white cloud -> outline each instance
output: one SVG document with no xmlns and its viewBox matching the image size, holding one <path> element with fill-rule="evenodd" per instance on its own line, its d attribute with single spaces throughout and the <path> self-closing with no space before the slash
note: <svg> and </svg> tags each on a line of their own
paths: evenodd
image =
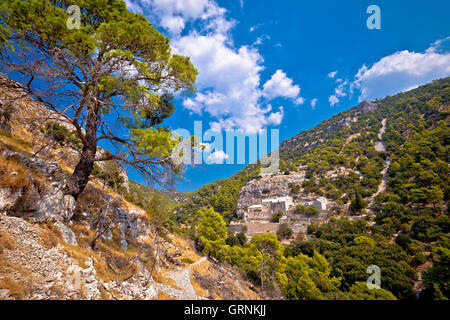
<svg viewBox="0 0 450 320">
<path fill-rule="evenodd" d="M 358 89 L 360 92 L 359 100 L 372 100 L 376 98 L 381 98 L 414 88 L 438 78 L 450 76 L 450 52 L 441 52 L 442 44 L 450 39 L 450 37 L 435 42 L 428 49 L 421 53 L 406 50 L 397 52 L 388 56 L 384 57 L 369 67 L 363 65 L 355 76 L 355 79 L 351 86 L 350 90 Z"/>
<path fill-rule="evenodd" d="M 265 40 L 269 40 L 272 38 L 268 35 L 261 35 L 263 36 L 259 36 L 253 44 L 253 46 L 261 45 Z"/>
<path fill-rule="evenodd" d="M 206 160 L 207 163 L 210 164 L 223 164 L 224 162 L 224 160 L 228 159 L 229 156 L 222 150 L 218 150 L 220 151 L 215 151 L 208 156 Z"/>
<path fill-rule="evenodd" d="M 292 79 L 287 77 L 286 73 L 281 70 L 277 70 L 267 82 L 263 86 L 263 96 L 270 100 L 275 99 L 273 98 L 281 97 L 293 99 L 295 104 L 304 104 L 304 99 L 299 96 L 300 92 L 300 88 L 298 85 L 294 85 Z"/>
<path fill-rule="evenodd" d="M 260 73 L 264 68 L 263 64 L 264 60 L 255 46 L 269 36 L 262 36 L 253 46 L 249 45 L 235 46 L 230 31 L 236 23 L 233 19 L 227 18 L 225 9 L 220 7 L 214 0 L 142 0 L 141 4 L 144 8 L 143 12 L 148 15 L 150 19 L 161 26 L 171 34 L 171 46 L 174 53 L 189 56 L 199 72 L 197 79 L 197 92 L 184 100 L 183 107 L 196 114 L 207 114 L 212 118 L 210 125 L 212 130 L 241 129 L 247 132 L 255 132 L 267 126 L 280 124 L 284 115 L 283 106 L 272 112 L 272 106 L 266 104 L 272 99 L 278 97 L 290 99 L 298 105 L 305 101 L 299 96 L 300 88 L 280 70 L 277 76 L 283 76 L 278 80 L 276 76 L 265 88 L 261 87 Z M 256 24 L 253 30 L 261 26 Z"/>
<path fill-rule="evenodd" d="M 179 35 L 183 30 L 187 22 L 198 20 L 206 21 L 206 20 L 215 18 L 215 19 L 220 20 L 225 13 L 225 9 L 219 7 L 215 1 L 209 0 L 141 0 L 139 8 L 144 8 L 142 11 L 168 31 L 173 35 Z M 137 7 L 136 1 L 130 0 L 126 0 L 127 6 L 131 9 Z M 213 27 L 210 25 L 206 25 L 207 28 Z M 218 22 L 223 24 L 223 21 Z"/>
<path fill-rule="evenodd" d="M 267 123 L 275 125 L 279 125 L 281 122 L 283 118 L 284 114 L 284 109 L 281 105 L 278 112 L 275 112 L 271 113 L 267 119 Z"/>
<path fill-rule="evenodd" d="M 337 86 L 334 90 L 334 94 L 329 97 L 330 106 L 335 106 L 343 97 L 350 96 L 356 91 L 359 94 L 358 101 L 372 100 L 412 89 L 436 79 L 449 76 L 450 74 L 450 52 L 444 48 L 444 44 L 450 40 L 450 37 L 435 41 L 430 47 L 423 52 L 417 52 L 406 50 L 397 52 L 382 58 L 370 66 L 363 65 L 357 72 L 352 81 L 336 79 Z M 332 78 L 337 74 L 333 71 L 328 77 Z"/>
<path fill-rule="evenodd" d="M 179 16 L 166 16 L 161 18 L 161 25 L 171 33 L 173 34 L 177 34 L 181 33 L 185 26 L 185 22 L 183 18 Z"/>
<path fill-rule="evenodd" d="M 346 97 L 347 95 L 351 94 L 350 89 L 351 85 L 348 80 L 336 79 L 336 83 L 338 83 L 338 85 L 334 90 L 334 94 L 330 96 L 328 100 L 332 108 L 335 105 L 340 102 L 340 98 Z"/>
<path fill-rule="evenodd" d="M 184 102 L 183 106 L 197 113 L 206 112 L 213 117 L 219 118 L 217 123 L 222 124 L 227 130 L 234 127 L 246 128 L 245 123 L 253 124 L 257 127 L 264 126 L 266 114 L 270 110 L 262 108 L 259 104 L 260 95 L 259 84 L 262 58 L 255 49 L 245 46 L 236 50 L 227 44 L 227 37 L 221 34 L 201 36 L 195 33 L 173 41 L 173 47 L 176 52 L 189 56 L 200 72 L 197 79 L 197 84 L 199 91 L 194 97 L 189 98 Z"/>
<path fill-rule="evenodd" d="M 339 71 L 332 71 L 334 72 L 330 72 L 328 75 L 329 78 L 334 78 L 338 72 Z"/>
<path fill-rule="evenodd" d="M 261 27 L 262 26 L 264 25 L 260 23 L 261 24 L 257 24 L 255 25 L 250 27 L 249 31 L 252 32 Z"/>
<path fill-rule="evenodd" d="M 240 7 L 243 8 L 244 6 L 244 0 L 240 0 Z"/>
<path fill-rule="evenodd" d="M 136 13 L 142 13 L 143 9 L 142 8 L 138 2 L 134 0 L 125 0 L 126 5 L 129 10 Z"/>
<path fill-rule="evenodd" d="M 331 95 L 329 98 L 329 102 L 331 107 L 332 107 L 338 103 L 339 101 L 339 100 L 335 95 Z"/>
<path fill-rule="evenodd" d="M 294 99 L 293 103 L 296 105 L 300 105 L 304 104 L 305 100 L 305 98 L 301 97 L 297 97 L 299 98 Z"/>
<path fill-rule="evenodd" d="M 342 79 L 337 79 L 340 80 L 342 80 L 340 81 L 339 80 L 339 85 L 335 88 L 335 96 L 338 97 L 343 97 L 347 96 L 348 87 L 348 83 L 349 84 L 347 80 L 343 82 Z"/>
<path fill-rule="evenodd" d="M 317 104 L 318 100 L 319 99 L 315 98 L 311 100 L 310 104 L 312 108 L 312 109 L 316 109 L 315 108 Z"/>
</svg>

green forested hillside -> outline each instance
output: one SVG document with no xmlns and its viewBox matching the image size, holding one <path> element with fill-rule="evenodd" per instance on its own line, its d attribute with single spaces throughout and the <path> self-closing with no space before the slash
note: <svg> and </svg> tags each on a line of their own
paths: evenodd
<svg viewBox="0 0 450 320">
<path fill-rule="evenodd" d="M 448 199 L 448 138 L 449 88 L 450 78 L 445 78 L 405 93 L 374 102 L 377 109 L 366 112 L 361 105 L 338 114 L 309 131 L 304 131 L 295 137 L 282 143 L 280 147 L 281 172 L 295 170 L 300 165 L 306 165 L 311 179 L 305 183 L 306 191 L 345 203 L 353 197 L 356 189 L 364 198 L 374 194 L 382 177 L 381 172 L 386 159 L 392 158 L 392 166 L 389 170 L 389 193 L 409 193 L 414 189 L 414 195 L 407 199 L 401 195 L 401 202 L 413 206 L 417 204 L 427 205 L 425 195 L 435 194 L 439 198 L 438 202 Z M 256 166 L 249 166 L 234 176 L 207 185 L 195 192 L 188 194 L 188 201 L 177 210 L 179 218 L 190 216 L 200 208 L 210 206 L 227 217 L 233 217 L 239 190 L 244 184 L 256 176 Z M 418 159 L 423 177 L 417 181 L 418 185 L 395 182 L 399 176 L 394 177 L 394 169 L 399 165 L 400 152 L 404 153 L 411 148 L 415 149 L 423 159 Z M 324 173 L 338 166 L 360 172 L 363 177 L 360 181 L 356 175 L 341 175 L 331 180 L 322 178 Z M 386 152 L 376 152 L 375 143 L 384 118 L 388 124 L 383 138 L 387 148 Z M 411 142 L 429 144 L 430 152 L 421 152 L 419 146 L 412 146 Z M 428 183 L 427 190 L 421 189 L 426 182 L 434 183 L 443 192 L 442 196 Z M 358 117 L 356 121 L 346 126 L 342 124 L 346 119 Z M 407 163 L 402 162 L 404 166 L 413 166 L 412 160 Z M 434 177 L 424 181 L 427 172 Z M 321 177 L 320 186 L 314 177 Z M 416 178 L 409 176 L 406 180 Z M 420 138 L 427 141 L 419 142 Z M 433 165 L 424 160 L 432 161 Z"/>
<path fill-rule="evenodd" d="M 316 127 L 284 142 L 280 148 L 282 172 L 295 171 L 299 166 L 306 170 L 308 179 L 302 185 L 304 192 L 324 196 L 341 204 L 351 203 L 349 210 L 367 214 L 365 218 L 352 221 L 338 212 L 327 224 L 309 226 L 310 241 L 300 237 L 290 245 L 274 251 L 275 256 L 281 253 L 283 257 L 274 259 L 263 281 L 277 281 L 285 297 L 297 299 L 408 299 L 416 296 L 419 277 L 423 279 L 426 289 L 420 292 L 422 298 L 444 299 L 450 297 L 448 280 L 450 255 L 450 242 L 448 234 L 450 224 L 448 202 L 449 196 L 450 78 L 444 78 L 407 92 L 370 103 L 365 103 L 334 116 Z M 181 221 L 194 216 L 198 209 L 211 207 L 227 219 L 234 216 L 239 189 L 258 174 L 257 168 L 250 166 L 234 176 L 208 185 L 188 195 L 188 200 L 176 208 L 175 215 Z M 261 283 L 258 274 L 258 264 L 261 255 L 258 250 L 264 244 L 278 249 L 277 238 L 253 238 L 250 243 L 222 239 L 223 243 L 216 239 L 210 243 L 208 239 L 199 242 L 199 247 L 222 260 L 238 266 L 257 283 Z M 370 291 L 364 286 L 368 275 L 366 270 L 372 264 L 382 269 L 382 291 Z M 386 147 L 377 151 L 376 146 L 383 123 L 387 124 L 382 139 Z M 349 174 L 330 176 L 325 174 L 337 167 L 345 168 Z M 383 176 L 382 170 L 386 167 L 386 187 L 376 192 Z M 205 219 L 200 215 L 197 224 Z M 293 185 L 292 190 L 300 190 Z"/>
</svg>

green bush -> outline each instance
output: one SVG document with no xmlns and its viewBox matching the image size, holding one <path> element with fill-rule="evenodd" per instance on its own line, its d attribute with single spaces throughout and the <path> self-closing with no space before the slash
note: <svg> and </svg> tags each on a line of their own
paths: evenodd
<svg viewBox="0 0 450 320">
<path fill-rule="evenodd" d="M 284 214 L 280 209 L 278 212 L 272 215 L 272 222 L 278 223 L 280 219 Z"/>
<path fill-rule="evenodd" d="M 64 126 L 54 122 L 47 122 L 44 128 L 44 132 L 52 139 L 62 145 L 68 145 L 76 148 L 81 149 L 82 145 L 81 141 L 77 136 L 75 131 L 71 131 Z"/>
<path fill-rule="evenodd" d="M 298 204 L 294 210 L 294 213 L 297 214 L 303 214 L 312 216 L 317 215 L 320 213 L 320 210 L 315 207 L 316 206 L 311 205 L 307 207 L 306 207 L 302 204 Z"/>
<path fill-rule="evenodd" d="M 281 239 L 287 239 L 291 238 L 293 234 L 293 230 L 291 229 L 287 223 L 284 223 L 280 225 L 278 230 L 277 232 L 277 236 Z"/>
</svg>

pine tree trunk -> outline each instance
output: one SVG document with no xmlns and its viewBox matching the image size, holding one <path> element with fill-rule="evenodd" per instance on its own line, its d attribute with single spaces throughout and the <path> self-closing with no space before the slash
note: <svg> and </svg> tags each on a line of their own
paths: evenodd
<svg viewBox="0 0 450 320">
<path fill-rule="evenodd" d="M 74 171 L 72 175 L 69 179 L 67 184 L 64 190 L 65 194 L 72 195 L 76 200 L 81 193 L 82 193 L 86 186 L 89 180 L 89 177 L 92 171 L 94 162 L 95 161 L 91 160 L 95 158 L 95 152 L 96 148 L 93 150 L 89 149 L 83 150 L 81 158 L 79 162 L 76 166 Z"/>
<path fill-rule="evenodd" d="M 263 276 L 264 272 L 264 251 L 262 251 L 262 256 L 260 270 L 261 286 L 261 291 L 264 292 L 264 280 Z"/>
<path fill-rule="evenodd" d="M 89 180 L 89 177 L 93 169 L 94 159 L 96 158 L 97 144 L 97 121 L 98 117 L 97 110 L 96 106 L 89 108 L 86 124 L 85 138 L 86 142 L 83 148 L 79 163 L 77 164 L 73 173 L 64 189 L 65 194 L 71 195 L 76 199 L 84 190 Z"/>
</svg>

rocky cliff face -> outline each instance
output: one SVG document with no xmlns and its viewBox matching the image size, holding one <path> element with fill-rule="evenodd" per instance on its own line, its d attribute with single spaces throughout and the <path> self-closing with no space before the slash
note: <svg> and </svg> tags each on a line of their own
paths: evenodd
<svg viewBox="0 0 450 320">
<path fill-rule="evenodd" d="M 306 172 L 300 169 L 299 171 L 288 175 L 280 174 L 275 175 L 263 176 L 251 181 L 242 188 L 240 192 L 237 207 L 237 213 L 240 220 L 231 224 L 230 228 L 236 232 L 244 232 L 248 238 L 256 234 L 263 233 L 276 233 L 281 224 L 286 224 L 297 234 L 300 232 L 305 234 L 310 224 L 324 222 L 328 221 L 330 212 L 334 205 L 332 201 L 328 202 L 327 199 L 305 194 L 303 188 L 299 188 L 306 179 Z M 318 208 L 319 212 L 316 216 L 311 216 L 300 213 L 295 210 L 296 206 L 301 204 L 306 206 L 314 206 Z M 283 212 L 277 223 L 273 221 L 274 213 Z M 298 192 L 293 193 L 291 187 L 298 186 Z M 271 202 L 277 202 L 275 206 Z M 278 206 L 279 201 L 282 205 Z"/>
<path fill-rule="evenodd" d="M 76 203 L 74 198 L 69 195 L 64 195 L 62 190 L 69 175 L 61 170 L 56 162 L 52 162 L 39 158 L 28 158 L 22 153 L 5 150 L 0 154 L 5 161 L 14 161 L 23 167 L 23 172 L 12 171 L 9 174 L 13 176 L 26 174 L 28 181 L 24 186 L 18 187 L 19 186 L 4 187 L 0 189 L 0 211 L 6 212 L 10 215 L 30 218 L 37 222 L 46 222 L 67 221 L 71 219 L 76 209 Z M 47 182 L 43 183 L 38 179 L 43 176 L 47 177 Z"/>
<path fill-rule="evenodd" d="M 46 237 L 46 231 L 20 218 L 4 216 L 0 217 L 0 233 L 9 234 L 13 240 L 13 248 L 4 250 L 3 254 L 2 271 L 9 270 L 9 275 L 0 274 L 0 298 L 7 299 L 17 298 L 38 300 L 47 299 L 109 299 L 113 298 L 132 299 L 154 299 L 158 294 L 156 285 L 146 269 L 142 268 L 132 279 L 120 282 L 102 280 L 96 269 L 100 265 L 98 261 L 94 262 L 95 257 L 87 256 L 82 265 L 67 252 L 72 247 L 61 244 L 48 248 L 51 244 Z"/>
<path fill-rule="evenodd" d="M 263 176 L 258 179 L 251 181 L 240 190 L 237 208 L 237 216 L 242 219 L 247 211 L 249 206 L 261 204 L 263 200 L 289 196 L 290 195 L 289 186 L 290 183 L 301 184 L 305 178 L 304 172 L 296 173 L 290 175 L 285 175 Z"/>
</svg>

